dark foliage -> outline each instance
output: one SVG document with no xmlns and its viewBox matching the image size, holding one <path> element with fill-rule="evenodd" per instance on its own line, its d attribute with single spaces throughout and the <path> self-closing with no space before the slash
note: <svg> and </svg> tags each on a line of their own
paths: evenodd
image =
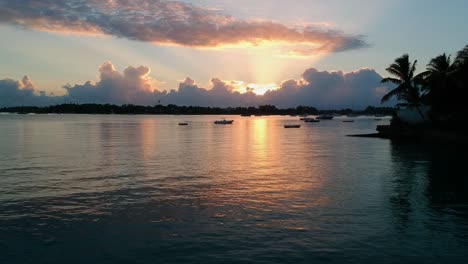
<svg viewBox="0 0 468 264">
<path fill-rule="evenodd" d="M 436 125 L 451 126 L 459 126 L 458 123 L 466 123 L 468 120 L 468 108 L 465 101 L 468 96 L 468 45 L 457 53 L 453 62 L 451 56 L 444 53 L 430 60 L 426 67 L 426 71 L 414 76 L 416 68 L 416 60 L 412 64 L 407 54 L 398 58 L 386 70 L 396 78 L 391 77 L 382 79 L 382 83 L 389 82 L 393 83 L 398 86 L 382 98 L 383 103 L 395 95 L 402 106 L 417 106 L 421 104 L 431 105 L 433 120 Z"/>
</svg>

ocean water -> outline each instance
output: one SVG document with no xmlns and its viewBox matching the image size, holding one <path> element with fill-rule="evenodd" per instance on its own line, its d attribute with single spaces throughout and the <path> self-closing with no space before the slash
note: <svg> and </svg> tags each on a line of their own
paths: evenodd
<svg viewBox="0 0 468 264">
<path fill-rule="evenodd" d="M 389 119 L 377 120 L 359 116 L 354 123 L 343 123 L 340 118 L 319 123 L 303 124 L 299 129 L 284 129 L 283 124 L 300 123 L 297 117 L 281 116 L 249 117 L 233 116 L 234 125 L 216 125 L 212 122 L 220 116 L 23 115 L 0 115 L 0 263 L 364 263 L 465 263 L 468 255 L 468 177 L 466 172 L 467 150 L 461 146 L 434 143 L 425 145 L 371 138 L 350 138 L 346 134 L 373 133 L 377 124 L 387 124 Z M 189 126 L 177 126 L 182 121 L 188 122 Z"/>
</svg>

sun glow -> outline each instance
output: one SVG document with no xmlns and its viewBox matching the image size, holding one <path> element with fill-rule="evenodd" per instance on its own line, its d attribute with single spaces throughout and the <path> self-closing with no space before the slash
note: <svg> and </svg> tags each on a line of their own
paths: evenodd
<svg viewBox="0 0 468 264">
<path fill-rule="evenodd" d="M 242 93 L 251 92 L 257 95 L 262 95 L 269 91 L 278 89 L 279 87 L 277 84 L 273 83 L 266 84 L 248 83 L 241 81 L 230 81 L 230 84 L 233 86 L 235 91 Z"/>
<path fill-rule="evenodd" d="M 247 85 L 246 89 L 247 91 L 251 91 L 256 94 L 258 95 L 262 95 L 271 90 L 275 90 L 279 88 L 278 85 L 273 83 L 269 84 L 257 84 L 251 83 Z"/>
</svg>

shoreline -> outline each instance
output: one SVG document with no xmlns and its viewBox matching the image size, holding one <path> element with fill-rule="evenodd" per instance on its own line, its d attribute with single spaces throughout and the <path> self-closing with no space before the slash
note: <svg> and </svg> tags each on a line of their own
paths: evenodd
<svg viewBox="0 0 468 264">
<path fill-rule="evenodd" d="M 377 133 L 359 134 L 345 135 L 351 137 L 379 138 L 383 139 L 398 140 L 413 141 L 424 142 L 453 143 L 457 143 L 468 144 L 468 133 L 464 129 L 456 130 L 446 130 L 438 128 L 424 128 L 402 127 L 393 127 L 389 126 L 377 126 L 376 130 L 378 131 Z"/>
</svg>

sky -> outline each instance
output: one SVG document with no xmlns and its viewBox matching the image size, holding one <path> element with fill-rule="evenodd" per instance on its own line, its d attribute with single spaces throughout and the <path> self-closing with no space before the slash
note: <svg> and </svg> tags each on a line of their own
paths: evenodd
<svg viewBox="0 0 468 264">
<path fill-rule="evenodd" d="M 346 0 L 195 0 L 191 1 L 125 0 L 0 0 L 0 106 L 25 105 L 46 105 L 66 102 L 87 103 L 146 104 L 168 104 L 214 106 L 246 106 L 264 104 L 273 104 L 283 107 L 307 105 L 323 108 L 360 108 L 370 105 L 380 105 L 380 97 L 391 88 L 380 84 L 380 79 L 386 75 L 385 68 L 397 57 L 409 52 L 411 59 L 417 59 L 420 72 L 430 59 L 444 52 L 454 54 L 468 44 L 468 0 L 441 1 L 431 0 Z"/>
</svg>

